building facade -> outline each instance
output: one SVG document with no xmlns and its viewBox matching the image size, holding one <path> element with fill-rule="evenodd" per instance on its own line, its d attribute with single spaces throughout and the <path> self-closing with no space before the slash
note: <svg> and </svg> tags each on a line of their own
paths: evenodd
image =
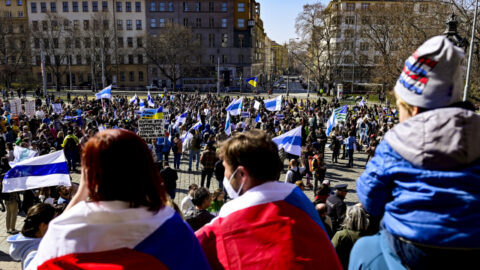
<svg viewBox="0 0 480 270">
<path fill-rule="evenodd" d="M 145 1 L 95 1 L 91 0 L 83 1 L 28 1 L 28 21 L 32 32 L 30 36 L 32 53 L 32 72 L 38 81 L 42 81 L 42 61 L 44 62 L 47 85 L 58 87 L 83 86 L 98 89 L 110 84 L 120 87 L 141 87 L 147 83 L 147 70 L 146 61 L 142 48 L 146 34 Z"/>
</svg>

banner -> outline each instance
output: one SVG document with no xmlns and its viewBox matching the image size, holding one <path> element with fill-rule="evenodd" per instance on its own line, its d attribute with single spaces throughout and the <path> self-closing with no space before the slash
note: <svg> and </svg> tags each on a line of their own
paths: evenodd
<svg viewBox="0 0 480 270">
<path fill-rule="evenodd" d="M 31 116 L 29 117 L 33 117 L 35 114 L 35 101 L 27 101 L 25 104 L 25 111 L 26 115 Z"/>
<path fill-rule="evenodd" d="M 52 103 L 52 107 L 54 111 L 55 114 L 61 114 L 63 110 L 62 111 L 62 107 L 60 103 Z"/>
<path fill-rule="evenodd" d="M 19 114 L 21 110 L 21 100 L 19 99 L 14 99 L 16 100 L 11 100 L 9 101 L 10 105 L 10 113 L 13 115 L 19 115 Z"/>
<path fill-rule="evenodd" d="M 162 119 L 142 119 L 138 121 L 138 129 L 139 127 L 138 135 L 145 139 L 150 139 L 162 137 L 165 135 L 164 128 L 164 120 Z"/>
</svg>

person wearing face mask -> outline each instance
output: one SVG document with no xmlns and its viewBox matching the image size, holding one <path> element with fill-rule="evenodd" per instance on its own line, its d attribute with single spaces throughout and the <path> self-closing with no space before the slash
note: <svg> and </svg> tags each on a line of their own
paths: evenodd
<svg viewBox="0 0 480 270">
<path fill-rule="evenodd" d="M 282 183 L 277 181 L 283 166 L 278 155 L 278 147 L 265 132 L 258 130 L 254 130 L 237 134 L 224 143 L 219 151 L 225 170 L 223 185 L 231 200 L 222 207 L 217 218 L 197 231 L 196 235 L 202 246 L 212 269 L 232 269 L 255 268 L 284 269 L 312 269 L 320 267 L 327 269 L 343 269 L 325 231 L 323 224 L 310 201 L 298 187 L 289 183 Z"/>
</svg>

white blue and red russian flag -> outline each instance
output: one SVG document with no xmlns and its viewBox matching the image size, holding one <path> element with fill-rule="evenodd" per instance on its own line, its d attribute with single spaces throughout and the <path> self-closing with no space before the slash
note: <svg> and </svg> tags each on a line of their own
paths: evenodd
<svg viewBox="0 0 480 270">
<path fill-rule="evenodd" d="M 48 230 L 41 242 L 36 256 L 29 265 L 27 269 L 145 269 L 210 269 L 199 243 L 192 231 L 188 226 L 174 210 L 167 206 L 155 214 L 144 208 L 129 208 L 127 202 L 117 201 L 102 202 L 81 202 L 55 219 L 50 222 Z"/>
<path fill-rule="evenodd" d="M 288 184 L 272 181 L 252 188 L 238 198 L 229 202 L 222 207 L 218 217 L 196 232 L 198 238 L 213 269 L 258 269 L 261 265 L 261 269 L 343 269 L 332 245 L 325 231 L 321 220 L 310 201 L 299 188 L 292 184 Z"/>
</svg>

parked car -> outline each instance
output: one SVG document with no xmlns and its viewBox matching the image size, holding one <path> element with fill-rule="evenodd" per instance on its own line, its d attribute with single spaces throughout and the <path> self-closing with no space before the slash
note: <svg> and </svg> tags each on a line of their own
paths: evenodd
<svg viewBox="0 0 480 270">
<path fill-rule="evenodd" d="M 286 89 L 287 88 L 286 84 L 281 84 L 279 88 L 280 89 Z"/>
</svg>

